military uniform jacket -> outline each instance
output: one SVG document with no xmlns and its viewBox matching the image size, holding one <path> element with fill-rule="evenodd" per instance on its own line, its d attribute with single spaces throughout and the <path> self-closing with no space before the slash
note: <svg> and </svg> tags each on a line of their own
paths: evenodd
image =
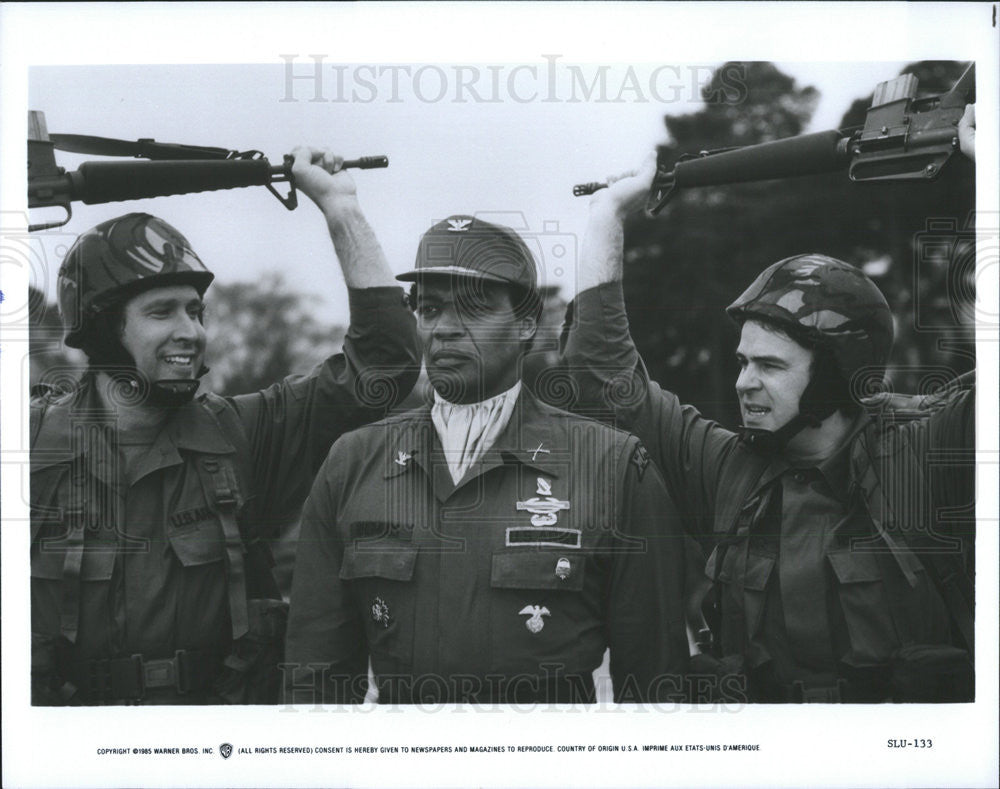
<svg viewBox="0 0 1000 789">
<path fill-rule="evenodd" d="M 841 492 L 865 527 L 859 532 L 835 535 L 816 584 L 829 586 L 834 616 L 836 659 L 853 668 L 888 667 L 904 648 L 929 644 L 952 644 L 973 653 L 974 499 L 974 390 L 966 389 L 946 398 L 913 399 L 905 404 L 916 410 L 904 415 L 878 401 L 858 422 L 846 451 L 847 472 Z M 706 573 L 722 587 L 722 653 L 746 656 L 752 667 L 770 659 L 754 640 L 761 632 L 767 595 L 777 566 L 774 546 L 765 546 L 750 533 L 766 506 L 764 491 L 789 466 L 751 450 L 732 432 L 707 419 L 650 380 L 630 336 L 620 283 L 612 282 L 582 292 L 574 303 L 575 321 L 564 348 L 564 362 L 580 393 L 578 408 L 604 412 L 640 437 L 662 472 L 686 526 L 711 552 Z"/>
<path fill-rule="evenodd" d="M 594 699 L 592 676 L 609 644 L 615 698 L 627 702 L 678 695 L 687 655 L 681 600 L 682 542 L 676 516 L 659 474 L 634 436 L 541 404 L 523 389 L 507 426 L 481 460 L 455 486 L 443 457 L 428 406 L 347 434 L 335 444 L 305 505 L 293 586 L 286 659 L 296 670 L 286 686 L 287 701 L 359 702 L 365 695 L 369 655 L 378 686 L 380 702 L 577 701 Z"/>
<path fill-rule="evenodd" d="M 274 589 L 255 588 L 255 579 L 243 559 L 248 538 L 274 536 L 273 528 L 296 514 L 331 443 L 343 432 L 378 417 L 414 384 L 417 354 L 412 314 L 403 306 L 399 288 L 376 288 L 350 291 L 352 322 L 341 353 L 330 357 L 308 375 L 292 376 L 257 393 L 228 398 L 205 394 L 174 411 L 128 481 L 122 478 L 115 434 L 101 408 L 94 375 L 86 375 L 78 391 L 33 402 L 31 588 L 33 641 L 40 646 L 58 640 L 65 646 L 60 672 L 72 674 L 74 663 L 139 654 L 144 660 L 172 658 L 178 649 L 221 657 L 247 629 L 246 608 L 239 597 L 274 596 Z M 38 649 L 35 664 L 50 660 Z"/>
</svg>

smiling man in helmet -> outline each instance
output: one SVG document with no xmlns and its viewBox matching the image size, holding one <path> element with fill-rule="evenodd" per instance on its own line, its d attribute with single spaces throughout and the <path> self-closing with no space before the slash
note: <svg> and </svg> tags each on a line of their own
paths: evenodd
<svg viewBox="0 0 1000 789">
<path fill-rule="evenodd" d="M 710 695 L 762 702 L 966 701 L 973 696 L 973 529 L 941 522 L 937 513 L 974 501 L 970 464 L 932 464 L 931 453 L 962 453 L 974 444 L 974 388 L 955 389 L 949 395 L 909 402 L 916 409 L 904 420 L 899 413 L 873 414 L 851 395 L 863 380 L 881 379 L 894 339 L 889 306 L 875 285 L 855 266 L 818 254 L 797 255 L 768 266 L 726 310 L 741 328 L 736 386 L 743 422 L 740 432 L 725 430 L 650 381 L 630 336 L 622 295 L 623 216 L 645 198 L 655 169 L 653 159 L 594 196 L 583 246 L 574 320 L 563 355 L 588 408 L 612 408 L 619 424 L 634 432 L 648 447 L 690 529 L 710 552 L 705 573 L 714 585 L 715 650 L 692 661 L 692 670 L 725 678 Z M 630 382 L 628 400 L 613 397 L 623 380 Z M 969 114 L 961 134 L 968 153 Z"/>
<path fill-rule="evenodd" d="M 269 703 L 275 701 L 285 615 L 265 543 L 280 525 L 293 519 L 329 446 L 343 432 L 377 418 L 411 387 L 417 373 L 414 325 L 375 238 L 360 212 L 352 179 L 340 170 L 342 160 L 324 150 L 297 148 L 293 171 L 298 185 L 323 212 L 349 292 L 352 322 L 341 353 L 330 357 L 306 375 L 289 377 L 260 392 L 227 398 L 197 393 L 206 353 L 202 298 L 214 278 L 179 231 L 157 217 L 137 212 L 109 220 L 82 234 L 67 254 L 59 274 L 59 299 L 68 345 L 85 351 L 89 366 L 73 391 L 41 393 L 32 403 L 32 695 L 34 704 L 136 704 Z"/>
</svg>

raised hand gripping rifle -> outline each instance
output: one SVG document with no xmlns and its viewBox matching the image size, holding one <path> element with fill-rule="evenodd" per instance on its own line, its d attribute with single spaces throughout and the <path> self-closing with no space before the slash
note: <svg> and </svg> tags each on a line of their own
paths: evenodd
<svg viewBox="0 0 1000 789">
<path fill-rule="evenodd" d="M 975 66 L 971 63 L 949 92 L 936 96 L 916 98 L 918 79 L 910 73 L 877 85 L 863 128 L 842 131 L 832 130 L 743 147 L 716 150 L 684 155 L 670 168 L 659 165 L 646 203 L 646 215 L 655 216 L 668 202 L 677 188 L 716 185 L 816 174 L 846 169 L 852 181 L 934 180 L 958 148 L 957 126 L 966 104 L 975 102 Z M 608 185 L 594 182 L 575 186 L 572 193 L 577 196 L 588 195 Z"/>
<path fill-rule="evenodd" d="M 272 165 L 259 150 L 238 151 L 221 148 L 162 143 L 149 139 L 130 141 L 82 135 L 48 134 L 43 113 L 30 110 L 28 152 L 28 208 L 60 206 L 65 210 L 65 217 L 60 221 L 29 225 L 29 232 L 57 227 L 67 224 L 72 215 L 71 203 L 78 200 L 88 205 L 170 195 L 263 185 L 290 211 L 297 207 L 297 195 L 292 170 L 293 156 L 286 154 L 281 165 Z M 69 174 L 55 163 L 55 149 L 69 152 L 108 156 L 126 156 L 147 161 L 86 161 Z M 388 157 L 370 156 L 343 162 L 343 168 L 371 169 L 388 167 Z M 273 187 L 274 183 L 288 183 L 289 191 L 284 197 Z"/>
</svg>

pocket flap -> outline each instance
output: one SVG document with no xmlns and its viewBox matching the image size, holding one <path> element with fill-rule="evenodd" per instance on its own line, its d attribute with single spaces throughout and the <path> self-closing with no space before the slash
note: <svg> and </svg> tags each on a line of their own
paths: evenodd
<svg viewBox="0 0 1000 789">
<path fill-rule="evenodd" d="M 199 524 L 194 528 L 189 528 L 179 531 L 168 530 L 168 536 L 171 546 L 181 563 L 185 566 L 196 566 L 218 561 L 222 561 L 225 555 L 225 541 L 220 524 L 214 520 L 208 520 Z"/>
<path fill-rule="evenodd" d="M 380 543 L 371 545 L 364 549 L 360 549 L 356 546 L 349 546 L 345 551 L 340 570 L 339 577 L 344 580 L 376 577 L 399 581 L 408 581 L 412 579 L 418 551 L 416 547 L 402 545 L 398 546 Z"/>
<path fill-rule="evenodd" d="M 42 544 L 32 545 L 30 560 L 30 570 L 32 578 L 51 580 L 62 580 L 66 553 L 64 548 L 47 547 Z"/>
<path fill-rule="evenodd" d="M 873 552 L 852 551 L 848 549 L 829 552 L 827 558 L 836 577 L 843 584 L 880 581 L 882 577 L 876 556 Z"/>
<path fill-rule="evenodd" d="M 748 553 L 745 576 L 744 587 L 754 591 L 764 591 L 775 564 L 775 557 L 752 552 Z"/>
<path fill-rule="evenodd" d="M 55 542 L 42 543 L 31 549 L 31 578 L 60 581 L 65 577 L 67 547 L 65 543 Z M 79 578 L 83 581 L 107 581 L 112 577 L 117 553 L 115 546 L 101 546 L 87 545 L 79 558 Z M 74 577 L 72 570 L 70 577 Z"/>
<path fill-rule="evenodd" d="M 721 583 L 732 583 L 734 576 L 734 567 L 744 547 L 733 545 L 716 545 L 706 562 L 705 573 L 708 578 L 713 581 L 717 580 Z"/>
<path fill-rule="evenodd" d="M 564 552 L 523 550 L 494 553 L 492 563 L 491 586 L 495 588 L 528 589 L 548 589 L 578 591 L 583 588 L 585 565 L 584 556 L 574 552 Z"/>
</svg>

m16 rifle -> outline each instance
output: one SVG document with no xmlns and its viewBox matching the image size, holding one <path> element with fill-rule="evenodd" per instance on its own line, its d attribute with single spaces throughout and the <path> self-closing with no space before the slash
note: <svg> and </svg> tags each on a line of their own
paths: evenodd
<svg viewBox="0 0 1000 789">
<path fill-rule="evenodd" d="M 679 187 L 707 186 L 817 174 L 846 169 L 852 181 L 928 181 L 937 177 L 959 146 L 957 126 L 966 105 L 975 102 L 975 64 L 970 64 L 951 90 L 941 95 L 917 98 L 918 79 L 909 73 L 877 85 L 863 128 L 827 131 L 738 148 L 729 148 L 684 155 L 672 167 L 658 166 L 645 207 L 649 217 L 659 213 Z M 608 184 L 593 182 L 574 186 L 573 193 L 577 196 L 590 195 Z"/>
<path fill-rule="evenodd" d="M 28 208 L 62 207 L 66 216 L 59 221 L 29 225 L 29 232 L 57 227 L 67 224 L 72 215 L 71 203 L 78 200 L 88 205 L 170 195 L 263 185 L 290 211 L 297 207 L 297 196 L 292 169 L 293 157 L 286 154 L 281 165 L 272 165 L 259 150 L 238 151 L 222 148 L 163 143 L 150 139 L 140 139 L 134 142 L 86 135 L 48 134 L 43 113 L 29 110 L 28 171 Z M 126 156 L 147 161 L 87 161 L 71 173 L 56 165 L 55 149 L 69 152 L 108 156 Z M 388 167 L 388 157 L 370 156 L 343 162 L 343 168 L 371 169 Z M 288 193 L 283 196 L 273 187 L 274 183 L 288 183 Z"/>
</svg>

